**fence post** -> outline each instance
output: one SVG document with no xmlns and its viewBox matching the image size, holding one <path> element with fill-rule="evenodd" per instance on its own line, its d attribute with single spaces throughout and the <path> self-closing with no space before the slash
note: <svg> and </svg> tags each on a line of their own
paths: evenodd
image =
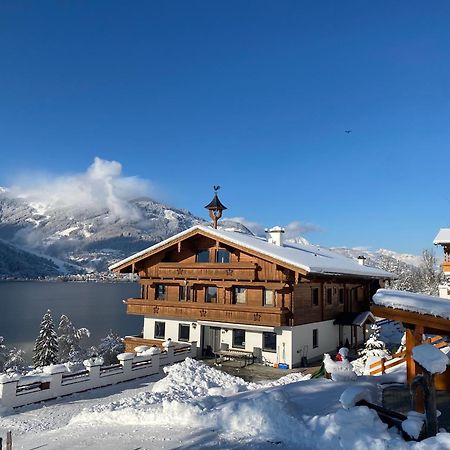
<svg viewBox="0 0 450 450">
<path fill-rule="evenodd" d="M 6 375 L 4 375 L 0 382 L 0 405 L 6 407 L 12 407 L 16 406 L 17 394 L 17 388 L 19 377 L 10 378 Z"/>
<path fill-rule="evenodd" d="M 83 364 L 89 372 L 89 381 L 91 385 L 96 385 L 100 378 L 100 368 L 103 363 L 104 362 L 102 358 L 91 358 L 84 361 L 83 360 Z"/>
<path fill-rule="evenodd" d="M 12 450 L 12 433 L 13 432 L 9 431 L 7 432 L 6 449 L 7 450 Z"/>
<path fill-rule="evenodd" d="M 174 362 L 174 346 L 171 346 L 167 348 L 167 363 L 169 364 L 173 364 Z"/>
<path fill-rule="evenodd" d="M 117 356 L 117 360 L 118 359 L 123 368 L 124 375 L 128 375 L 131 374 L 132 370 L 133 360 L 135 356 L 135 354 L 130 352 L 125 352 L 127 353 L 122 353 L 118 355 Z"/>
<path fill-rule="evenodd" d="M 193 358 L 197 357 L 197 351 L 198 353 L 197 346 L 197 341 L 192 341 L 191 343 L 190 352 L 190 356 Z"/>
<path fill-rule="evenodd" d="M 385 372 L 385 366 L 386 358 L 384 357 L 380 359 L 381 367 L 381 374 L 384 374 Z"/>
</svg>

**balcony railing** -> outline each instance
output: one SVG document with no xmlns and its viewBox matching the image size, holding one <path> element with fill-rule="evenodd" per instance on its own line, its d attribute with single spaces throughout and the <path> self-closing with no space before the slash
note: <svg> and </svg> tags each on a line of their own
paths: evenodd
<svg viewBox="0 0 450 450">
<path fill-rule="evenodd" d="M 134 315 L 146 315 L 154 317 L 169 318 L 177 318 L 186 320 L 200 320 L 270 326 L 285 326 L 289 324 L 290 312 L 287 308 L 269 307 L 254 307 L 243 305 L 217 304 L 189 302 L 174 302 L 139 299 L 127 299 L 127 313 Z"/>
<path fill-rule="evenodd" d="M 152 276 L 156 276 L 162 278 L 185 279 L 199 279 L 222 280 L 247 280 L 252 281 L 256 279 L 256 272 L 257 264 L 249 262 L 242 262 L 238 263 L 188 263 L 159 263 L 152 268 Z"/>
</svg>

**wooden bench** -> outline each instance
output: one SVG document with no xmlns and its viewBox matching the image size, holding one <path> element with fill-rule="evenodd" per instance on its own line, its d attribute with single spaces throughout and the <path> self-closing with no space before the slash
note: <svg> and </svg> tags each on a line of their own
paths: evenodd
<svg viewBox="0 0 450 450">
<path fill-rule="evenodd" d="M 238 350 L 219 350 L 221 351 L 214 352 L 216 360 L 216 364 L 221 363 L 228 360 L 228 361 L 233 360 L 238 360 L 243 363 L 241 367 L 245 367 L 249 364 L 254 364 L 254 353 L 250 352 Z"/>
</svg>

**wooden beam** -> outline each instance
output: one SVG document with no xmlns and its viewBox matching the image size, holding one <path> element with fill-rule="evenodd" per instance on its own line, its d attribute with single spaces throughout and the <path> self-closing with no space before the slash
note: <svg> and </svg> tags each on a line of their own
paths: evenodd
<svg viewBox="0 0 450 450">
<path fill-rule="evenodd" d="M 422 326 L 425 333 L 442 334 L 450 334 L 450 320 L 425 314 L 391 308 L 375 305 L 371 305 L 371 311 L 375 316 L 410 324 Z"/>
</svg>

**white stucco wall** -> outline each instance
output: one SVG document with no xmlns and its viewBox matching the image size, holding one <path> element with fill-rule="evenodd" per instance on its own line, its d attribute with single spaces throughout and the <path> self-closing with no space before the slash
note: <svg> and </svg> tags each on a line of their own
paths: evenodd
<svg viewBox="0 0 450 450">
<path fill-rule="evenodd" d="M 319 322 L 296 326 L 292 328 L 292 365 L 299 365 L 303 356 L 312 359 L 320 356 L 324 353 L 334 351 L 338 345 L 339 335 L 339 327 L 334 325 L 332 320 Z M 313 330 L 318 329 L 318 345 L 315 349 L 313 346 Z"/>
<path fill-rule="evenodd" d="M 200 327 L 195 322 L 189 321 L 183 321 L 171 319 L 144 317 L 144 326 L 143 339 L 154 339 L 155 322 L 165 322 L 165 335 L 164 339 L 170 338 L 174 341 L 179 341 L 178 337 L 179 329 L 179 324 L 188 325 L 190 326 L 190 332 L 189 341 L 197 341 L 198 345 L 200 345 Z M 194 328 L 193 323 L 197 325 Z"/>
</svg>

